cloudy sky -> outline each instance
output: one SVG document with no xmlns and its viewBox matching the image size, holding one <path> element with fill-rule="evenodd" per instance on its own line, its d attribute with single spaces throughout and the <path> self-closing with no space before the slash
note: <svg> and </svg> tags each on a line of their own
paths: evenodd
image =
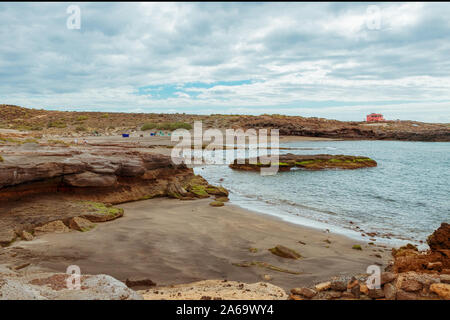
<svg viewBox="0 0 450 320">
<path fill-rule="evenodd" d="M 409 119 L 432 122 L 450 122 L 450 3 L 137 3 L 0 3 L 0 103 L 57 110 L 81 110 L 135 112 L 237 113 L 255 114 L 270 113 L 323 117 L 344 120 L 361 120 L 368 112 L 381 112 L 389 119 Z M 66 10 L 70 4 L 79 5 L 81 29 L 68 29 L 76 22 Z"/>
</svg>

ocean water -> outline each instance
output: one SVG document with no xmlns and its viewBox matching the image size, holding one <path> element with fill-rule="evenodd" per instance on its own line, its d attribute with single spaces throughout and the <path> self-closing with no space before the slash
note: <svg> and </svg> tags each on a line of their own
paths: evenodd
<svg viewBox="0 0 450 320">
<path fill-rule="evenodd" d="M 450 221 L 450 143 L 426 142 L 370 141 L 307 141 L 280 144 L 280 147 L 294 147 L 300 150 L 281 151 L 281 153 L 310 154 L 342 154 L 367 156 L 379 162 L 377 167 L 354 170 L 330 170 L 318 171 L 292 170 L 288 172 L 280 172 L 273 176 L 262 176 L 258 173 L 231 170 L 227 165 L 208 165 L 195 168 L 195 173 L 203 175 L 211 184 L 220 184 L 230 190 L 230 199 L 232 203 L 251 210 L 275 216 L 289 222 L 339 233 L 355 238 L 367 240 L 372 237 L 362 237 L 361 230 L 365 232 L 377 232 L 376 240 L 393 245 L 409 242 L 418 243 L 425 240 L 441 223 Z"/>
</svg>

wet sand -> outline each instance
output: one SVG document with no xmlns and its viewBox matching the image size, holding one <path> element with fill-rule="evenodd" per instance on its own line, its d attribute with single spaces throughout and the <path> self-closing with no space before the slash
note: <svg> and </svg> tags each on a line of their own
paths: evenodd
<svg viewBox="0 0 450 320">
<path fill-rule="evenodd" d="M 218 208 L 209 206 L 211 199 L 183 201 L 161 198 L 118 205 L 126 210 L 124 217 L 110 222 L 99 223 L 94 230 L 87 232 L 73 232 L 62 234 L 47 234 L 29 242 L 18 241 L 11 246 L 10 250 L 20 250 L 33 266 L 50 271 L 65 272 L 67 266 L 74 264 L 80 266 L 82 274 L 108 274 L 123 281 L 130 277 L 146 277 L 161 285 L 180 284 L 209 279 L 225 279 L 251 283 L 263 281 L 263 275 L 271 275 L 270 283 L 280 286 L 287 290 L 293 287 L 304 286 L 329 279 L 334 276 L 364 273 L 370 264 L 386 262 L 390 254 L 389 249 L 366 244 L 341 236 L 284 222 L 273 217 L 248 211 L 228 203 L 223 207 Z M 282 258 L 274 255 L 266 250 L 278 244 L 284 245 L 299 252 L 303 257 L 297 260 Z M 273 266 L 301 274 L 294 274 L 273 270 L 260 266 L 242 267 L 233 264 L 256 261 L 268 263 Z M 352 249 L 353 244 L 362 244 L 362 251 Z M 375 257 L 374 254 L 381 254 L 382 258 Z"/>
</svg>

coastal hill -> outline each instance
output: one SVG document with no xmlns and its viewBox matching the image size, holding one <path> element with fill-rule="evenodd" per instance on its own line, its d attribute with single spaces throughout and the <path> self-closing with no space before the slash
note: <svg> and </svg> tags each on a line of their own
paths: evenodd
<svg viewBox="0 0 450 320">
<path fill-rule="evenodd" d="M 194 121 L 202 121 L 204 129 L 208 128 L 279 129 L 280 135 L 291 136 L 303 136 L 329 138 L 353 139 L 394 140 L 419 141 L 450 141 L 450 124 L 440 123 L 425 123 L 414 121 L 393 120 L 374 123 L 332 120 L 321 118 L 309 118 L 298 116 L 289 116 L 273 114 L 256 116 L 250 115 L 226 115 L 222 114 L 202 115 L 196 115 L 180 113 L 167 114 L 161 113 L 131 113 L 52 111 L 33 109 L 10 105 L 0 105 L 0 129 L 13 129 L 33 132 L 34 135 L 87 136 L 97 133 L 103 135 L 113 135 L 133 131 L 139 131 L 145 124 L 171 124 L 178 123 L 192 125 Z"/>
</svg>

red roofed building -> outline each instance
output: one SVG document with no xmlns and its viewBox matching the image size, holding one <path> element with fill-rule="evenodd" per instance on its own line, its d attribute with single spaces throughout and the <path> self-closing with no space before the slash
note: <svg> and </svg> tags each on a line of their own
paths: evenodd
<svg viewBox="0 0 450 320">
<path fill-rule="evenodd" d="M 385 120 L 382 114 L 372 113 L 366 116 L 366 121 L 368 122 L 372 122 L 385 121 Z"/>
</svg>

